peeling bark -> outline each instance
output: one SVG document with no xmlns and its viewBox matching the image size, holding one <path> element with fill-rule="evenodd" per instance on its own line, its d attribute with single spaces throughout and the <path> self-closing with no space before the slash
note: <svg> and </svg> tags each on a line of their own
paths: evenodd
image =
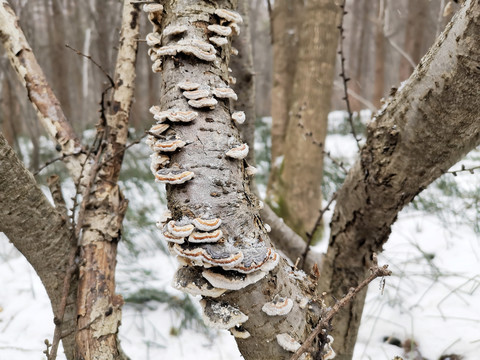
<svg viewBox="0 0 480 360">
<path fill-rule="evenodd" d="M 57 316 L 59 307 L 62 297 L 62 286 L 68 265 L 68 255 L 76 245 L 72 241 L 72 235 L 68 225 L 68 220 L 53 207 L 37 185 L 32 175 L 18 158 L 1 133 L 0 134 L 0 231 L 5 233 L 14 246 L 22 253 L 41 279 L 51 302 L 53 313 Z M 75 299 L 78 281 L 75 275 L 70 285 L 62 330 L 67 332 L 75 327 L 76 318 Z M 65 352 L 69 359 L 73 359 L 74 339 L 73 332 L 62 339 Z"/>
<path fill-rule="evenodd" d="M 325 258 L 319 288 L 338 298 L 347 292 L 349 287 L 356 286 L 365 276 L 368 269 L 372 252 L 380 252 L 391 232 L 391 228 L 400 210 L 433 181 L 480 143 L 480 123 L 478 116 L 480 109 L 480 84 L 478 80 L 480 72 L 480 3 L 475 0 L 469 0 L 456 16 L 422 60 L 404 86 L 389 102 L 385 109 L 376 114 L 368 127 L 367 142 L 361 152 L 360 158 L 353 167 L 338 195 L 336 208 L 332 220 L 329 248 Z M 334 321 L 335 348 L 339 359 L 351 359 L 365 298 L 365 291 L 343 313 L 339 313 Z"/>
</svg>

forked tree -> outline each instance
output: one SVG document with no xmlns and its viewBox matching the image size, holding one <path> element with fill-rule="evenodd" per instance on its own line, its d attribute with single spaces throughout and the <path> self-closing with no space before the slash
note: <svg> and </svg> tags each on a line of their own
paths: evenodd
<svg viewBox="0 0 480 360">
<path fill-rule="evenodd" d="M 203 295 L 204 320 L 211 326 L 229 329 L 236 338 L 241 353 L 247 359 L 271 359 L 305 358 L 328 358 L 327 333 L 334 336 L 337 359 L 348 359 L 352 356 L 365 296 L 364 289 L 336 315 L 330 331 L 329 316 L 319 295 L 325 291 L 327 306 L 330 298 L 340 299 L 367 278 L 369 269 L 376 266 L 371 254 L 381 251 L 399 211 L 434 180 L 480 143 L 480 85 L 478 81 L 480 53 L 480 1 L 467 1 L 419 64 L 410 78 L 369 123 L 366 142 L 340 191 L 333 217 L 328 251 L 318 270 L 308 275 L 289 265 L 275 248 L 285 249 L 293 260 L 301 254 L 303 242 L 269 212 L 269 227 L 259 214 L 261 203 L 250 189 L 250 177 L 256 172 L 245 159 L 249 148 L 240 137 L 237 125 L 245 120 L 237 105 L 228 66 L 236 51 L 231 46 L 232 36 L 239 33 L 242 19 L 236 11 L 236 1 L 202 1 L 176 0 L 144 4 L 154 31 L 146 37 L 155 72 L 161 72 L 161 95 L 150 110 L 157 122 L 150 130 L 147 140 L 153 151 L 152 168 L 156 181 L 167 184 L 168 213 L 159 222 L 159 233 L 182 264 L 175 277 L 176 287 L 190 293 Z M 24 255 L 40 276 L 50 297 L 57 327 L 53 344 L 62 338 L 68 359 L 125 359 L 117 342 L 122 300 L 115 292 L 114 270 L 117 243 L 120 238 L 121 224 L 127 204 L 117 184 L 125 143 L 133 85 L 139 5 L 125 1 L 122 30 L 111 104 L 99 122 L 94 150 L 83 149 L 44 78 L 7 2 L 0 1 L 0 36 L 9 57 L 50 136 L 58 144 L 70 173 L 83 197 L 74 221 L 69 220 L 54 180 L 52 184 L 56 208 L 51 205 L 6 142 L 0 136 L 0 228 Z M 317 324 L 321 325 L 313 339 L 308 339 Z M 53 349 L 48 357 L 55 358 Z"/>
</svg>

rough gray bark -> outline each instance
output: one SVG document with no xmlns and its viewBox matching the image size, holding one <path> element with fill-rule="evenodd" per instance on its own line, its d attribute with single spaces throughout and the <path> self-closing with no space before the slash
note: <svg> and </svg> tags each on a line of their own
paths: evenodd
<svg viewBox="0 0 480 360">
<path fill-rule="evenodd" d="M 204 253 L 204 257 L 217 264 L 228 256 L 241 253 L 245 260 L 222 273 L 238 274 L 241 266 L 260 265 L 267 259 L 268 252 L 273 250 L 262 222 L 259 217 L 255 199 L 248 187 L 243 161 L 229 158 L 224 153 L 241 142 L 238 130 L 232 121 L 229 101 L 219 98 L 216 107 L 211 110 L 192 109 L 178 87 L 179 83 L 189 80 L 205 87 L 226 87 L 228 83 L 228 64 L 230 56 L 230 43 L 221 47 L 216 47 L 216 59 L 211 62 L 198 60 L 194 56 L 182 53 L 172 56 L 163 56 L 163 69 L 160 99 L 160 107 L 163 112 L 172 109 L 184 111 L 195 110 L 198 114 L 194 121 L 185 124 L 173 123 L 168 134 L 175 134 L 188 145 L 171 154 L 170 161 L 171 167 L 178 166 L 195 174 L 193 179 L 183 184 L 167 185 L 168 205 L 174 220 L 178 221 L 183 218 L 217 217 L 222 219 L 223 242 L 208 245 L 197 245 L 185 243 L 176 247 L 178 253 L 195 249 Z M 312 296 L 308 287 L 308 279 L 296 279 L 291 268 L 282 260 L 278 266 L 261 280 L 239 291 L 228 291 L 218 300 L 224 304 L 230 304 L 248 316 L 248 320 L 241 325 L 252 335 L 246 339 L 237 338 L 239 348 L 246 359 L 287 359 L 292 355 L 277 344 L 276 334 L 287 333 L 300 342 L 309 334 L 311 324 L 318 320 L 319 304 L 311 303 L 311 308 L 301 308 L 298 301 Z M 206 30 L 208 25 L 220 22 L 220 18 L 214 14 L 215 8 L 231 8 L 234 1 L 218 1 L 214 4 L 208 1 L 197 1 L 180 0 L 166 2 L 162 26 L 187 26 L 187 31 L 176 37 L 163 37 L 162 46 L 175 46 L 180 41 L 191 39 L 209 40 Z M 290 298 L 294 303 L 293 310 L 286 316 L 269 316 L 261 310 L 264 304 L 272 301 L 276 294 Z M 210 264 L 202 259 L 195 260 L 184 259 L 189 263 L 188 267 L 195 275 L 195 281 L 202 281 L 202 269 Z M 262 270 L 256 270 L 252 274 L 259 275 Z M 312 351 L 318 351 L 318 343 Z M 248 263 L 253 257 L 255 262 Z"/>
<path fill-rule="evenodd" d="M 18 158 L 1 133 L 0 134 L 0 231 L 5 233 L 14 246 L 22 253 L 38 274 L 49 296 L 54 315 L 57 315 L 59 305 L 62 297 L 63 281 L 68 265 L 68 255 L 75 244 L 71 241 L 72 234 L 68 226 L 68 220 L 53 207 L 37 185 L 32 175 Z M 78 280 L 74 275 L 71 284 L 62 329 L 67 331 L 75 328 L 76 318 L 76 309 L 75 302 Z M 74 337 L 72 333 L 63 339 L 64 350 L 68 358 L 73 358 Z"/>
<path fill-rule="evenodd" d="M 377 114 L 369 125 L 367 141 L 361 152 L 360 158 L 352 168 L 337 198 L 337 205 L 332 219 L 330 243 L 324 262 L 319 288 L 338 298 L 347 292 L 349 287 L 357 285 L 365 276 L 368 269 L 372 252 L 380 252 L 391 231 L 391 227 L 401 209 L 412 200 L 415 196 L 471 150 L 480 144 L 480 84 L 478 80 L 480 72 L 480 1 L 470 0 L 450 23 L 417 67 L 403 88 L 388 102 L 388 106 Z M 353 352 L 365 297 L 365 293 L 334 319 L 334 334 L 338 360 L 350 359 Z"/>
</svg>

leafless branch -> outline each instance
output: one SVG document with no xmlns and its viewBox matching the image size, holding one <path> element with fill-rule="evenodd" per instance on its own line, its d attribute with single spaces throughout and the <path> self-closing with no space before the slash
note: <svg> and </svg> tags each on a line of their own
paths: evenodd
<svg viewBox="0 0 480 360">
<path fill-rule="evenodd" d="M 109 81 L 111 86 L 114 87 L 114 81 L 112 77 L 108 74 L 102 66 L 98 63 L 89 55 L 87 55 L 69 45 L 70 44 L 65 44 L 66 47 L 74 51 L 77 55 L 82 56 L 86 58 L 91 61 L 94 65 L 98 67 L 107 78 Z"/>
<path fill-rule="evenodd" d="M 463 166 L 462 164 L 461 169 L 457 170 L 447 171 L 447 173 L 450 173 L 454 175 L 455 176 L 457 176 L 457 173 L 462 172 L 471 172 L 469 173 L 474 174 L 474 170 L 480 169 L 480 166 L 470 167 L 472 168 L 466 168 L 464 164 Z"/>
<path fill-rule="evenodd" d="M 346 74 L 345 63 L 346 59 L 344 55 L 343 46 L 343 40 L 345 39 L 344 32 L 343 24 L 344 18 L 347 13 L 345 10 L 345 6 L 346 0 L 340 7 L 342 11 L 341 22 L 338 28 L 340 32 L 340 48 L 338 52 L 340 56 L 341 62 L 341 73 L 339 74 L 342 79 L 343 83 L 344 91 L 344 95 L 343 100 L 345 101 L 347 109 L 349 123 L 350 123 L 352 135 L 353 135 L 357 144 L 358 150 L 360 150 L 360 140 L 356 133 L 353 122 L 353 115 L 350 104 L 348 92 L 348 87 L 347 83 L 350 79 Z"/>
<path fill-rule="evenodd" d="M 313 227 L 311 231 L 306 234 L 307 236 L 307 243 L 304 251 L 302 255 L 299 267 L 301 269 L 303 269 L 310 247 L 313 237 L 313 236 L 317 230 L 321 223 L 324 214 L 329 208 L 333 201 L 336 199 L 337 193 L 334 193 L 329 201 L 325 207 L 319 211 L 319 214 Z"/>
<path fill-rule="evenodd" d="M 46 162 L 45 163 L 45 164 L 38 168 L 38 170 L 32 175 L 36 176 L 44 169 L 50 165 L 58 161 L 62 161 L 66 158 L 68 157 L 77 155 L 79 153 L 73 153 L 71 154 L 65 154 L 59 157 L 57 157 Z"/>
<path fill-rule="evenodd" d="M 378 266 L 377 255 L 374 253 L 372 257 L 373 266 L 370 268 L 371 274 L 355 288 L 350 288 L 349 292 L 340 300 L 336 302 L 334 306 L 323 316 L 321 321 L 320 321 L 301 346 L 289 360 L 298 360 L 303 353 L 309 348 L 314 340 L 320 333 L 324 329 L 328 328 L 333 317 L 344 307 L 349 304 L 358 293 L 376 278 L 381 277 L 390 276 L 392 271 L 388 270 L 388 265 Z"/>
</svg>

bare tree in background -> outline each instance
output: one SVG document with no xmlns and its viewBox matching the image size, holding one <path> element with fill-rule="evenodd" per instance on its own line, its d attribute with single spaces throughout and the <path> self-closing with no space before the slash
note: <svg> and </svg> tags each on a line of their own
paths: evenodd
<svg viewBox="0 0 480 360">
<path fill-rule="evenodd" d="M 167 183 L 167 194 L 172 223 L 162 230 L 162 237 L 171 237 L 170 249 L 181 258 L 184 265 L 176 275 L 178 286 L 204 295 L 203 304 L 208 324 L 221 328 L 230 328 L 235 335 L 241 352 L 246 359 L 287 359 L 307 338 L 325 313 L 316 293 L 324 292 L 339 299 L 364 279 L 372 263 L 372 253 L 381 251 L 399 211 L 421 191 L 480 142 L 478 63 L 480 40 L 480 3 L 469 0 L 440 37 L 403 87 L 369 125 L 366 143 L 338 195 L 328 250 L 319 278 L 303 276 L 282 259 L 269 239 L 268 228 L 257 213 L 260 204 L 250 190 L 244 147 L 232 116 L 233 106 L 228 67 L 231 54 L 231 38 L 211 40 L 216 25 L 232 28 L 236 33 L 240 18 L 229 10 L 235 9 L 235 1 L 197 1 L 179 0 L 166 3 L 164 8 L 151 12 L 154 29 L 164 35 L 153 56 L 163 67 L 159 108 L 151 109 L 162 124 L 169 124 L 167 133 L 158 135 L 159 128 L 152 128 L 150 142 L 160 158 L 172 142 L 182 147 L 170 153 L 168 166 L 161 169 L 154 163 L 156 180 Z M 127 122 L 133 90 L 135 49 L 138 26 L 137 13 L 126 0 L 111 106 L 100 121 L 96 151 L 84 152 L 44 79 L 32 76 L 41 72 L 8 4 L 3 0 L 0 4 L 0 35 L 7 53 L 47 130 L 60 147 L 67 168 L 82 190 L 83 199 L 73 231 L 60 213 L 61 201 L 55 210 L 40 192 L 33 179 L 0 137 L 0 179 L 0 228 L 28 259 L 44 282 L 63 335 L 68 358 L 122 359 L 116 338 L 121 315 L 122 298 L 114 293 L 114 276 L 116 245 L 121 236 L 121 224 L 126 204 L 117 183 L 127 132 Z M 339 359 L 351 359 L 364 301 L 364 292 L 334 319 L 335 350 Z M 325 340 L 322 336 L 304 349 L 314 358 L 323 355 Z M 69 273 L 78 245 L 80 268 L 64 288 L 65 274 Z M 197 233 L 186 241 L 183 229 L 194 217 Z M 270 316 L 265 308 L 279 309 L 283 303 L 292 309 L 284 315 Z M 199 99 L 186 99 L 199 94 L 186 88 L 199 88 L 210 95 Z M 209 224 L 217 220 L 222 219 L 221 226 L 208 232 Z M 210 243 L 195 242 L 222 236 L 224 240 Z M 60 302 L 67 306 L 65 316 L 58 315 Z M 24 179 L 16 192 L 13 179 Z M 46 97 L 39 96 L 38 88 L 46 91 Z M 451 54 L 449 63 L 443 60 Z"/>
</svg>

